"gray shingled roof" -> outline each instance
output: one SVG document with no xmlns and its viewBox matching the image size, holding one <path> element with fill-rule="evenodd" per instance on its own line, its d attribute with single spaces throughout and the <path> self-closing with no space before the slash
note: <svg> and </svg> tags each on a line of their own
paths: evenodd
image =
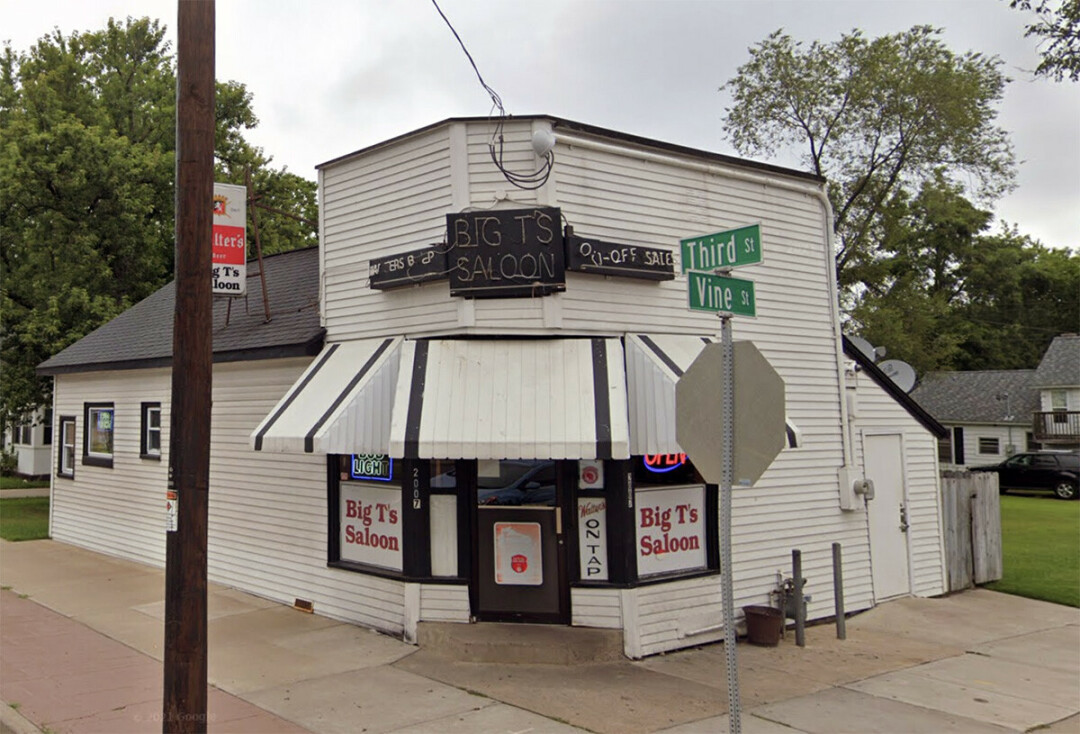
<svg viewBox="0 0 1080 734">
<path fill-rule="evenodd" d="M 316 354 L 322 346 L 324 330 L 319 323 L 318 296 L 318 247 L 263 257 L 272 321 L 265 323 L 258 261 L 248 263 L 247 299 L 234 297 L 227 327 L 226 322 L 227 298 L 214 297 L 213 361 L 220 362 Z M 175 299 L 175 282 L 171 282 L 117 317 L 37 366 L 38 374 L 48 375 L 109 369 L 131 369 L 170 365 L 172 352 L 172 329 Z"/>
<path fill-rule="evenodd" d="M 926 374 L 910 395 L 941 423 L 979 423 L 1029 425 L 1032 412 L 1039 410 L 1039 393 L 1033 384 L 1036 370 L 1003 370 L 995 371 L 934 372 Z"/>
<path fill-rule="evenodd" d="M 1080 386 L 1080 336 L 1071 334 L 1056 336 L 1048 348 L 1035 372 L 1033 385 L 1038 388 L 1051 388 L 1074 387 Z"/>
</svg>

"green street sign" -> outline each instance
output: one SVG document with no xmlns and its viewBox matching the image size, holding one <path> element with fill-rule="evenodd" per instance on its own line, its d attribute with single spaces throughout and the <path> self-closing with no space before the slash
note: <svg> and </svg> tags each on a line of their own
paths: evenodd
<svg viewBox="0 0 1080 734">
<path fill-rule="evenodd" d="M 708 273 L 690 272 L 688 276 L 688 288 L 689 308 L 693 310 L 729 313 L 753 317 L 757 315 L 753 281 L 713 275 Z"/>
<path fill-rule="evenodd" d="M 738 267 L 762 262 L 760 225 L 751 225 L 735 229 L 681 240 L 681 262 L 682 272 L 693 271 L 711 271 L 722 268 Z"/>
</svg>

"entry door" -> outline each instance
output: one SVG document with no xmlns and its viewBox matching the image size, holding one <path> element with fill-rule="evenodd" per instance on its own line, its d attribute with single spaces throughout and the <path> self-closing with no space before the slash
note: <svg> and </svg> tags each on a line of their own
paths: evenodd
<svg viewBox="0 0 1080 734">
<path fill-rule="evenodd" d="M 881 600 L 910 593 L 908 541 L 908 512 L 905 491 L 902 440 L 899 434 L 865 435 L 863 440 L 867 478 L 873 481 L 875 496 L 868 503 L 869 525 L 872 571 L 876 600 Z"/>
<path fill-rule="evenodd" d="M 569 597 L 565 569 L 565 552 L 561 512 L 562 494 L 555 461 L 501 461 L 497 476 L 478 476 L 476 502 L 477 563 L 473 579 L 475 594 L 474 614 L 479 620 L 569 623 Z"/>
</svg>

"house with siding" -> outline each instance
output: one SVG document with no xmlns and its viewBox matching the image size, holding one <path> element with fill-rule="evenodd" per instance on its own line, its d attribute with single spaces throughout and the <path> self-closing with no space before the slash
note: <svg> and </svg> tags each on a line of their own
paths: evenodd
<svg viewBox="0 0 1080 734">
<path fill-rule="evenodd" d="M 998 463 L 1015 453 L 1041 450 L 1074 450 L 1080 448 L 1080 336 L 1065 333 L 1054 338 L 1036 369 L 1020 370 L 935 372 L 924 375 L 911 397 L 948 429 L 949 433 L 940 443 L 941 461 L 945 469 Z"/>
<path fill-rule="evenodd" d="M 717 489 L 699 475 L 675 439 L 675 383 L 719 330 L 717 315 L 690 308 L 694 281 L 680 266 L 680 240 L 716 232 L 759 237 L 764 257 L 738 274 L 754 282 L 755 318 L 734 318 L 735 339 L 751 340 L 784 380 L 787 441 L 763 477 L 733 492 L 732 536 L 735 606 L 769 603 L 795 548 L 801 551 L 810 619 L 833 614 L 832 543 L 842 543 L 846 609 L 857 612 L 891 596 L 944 594 L 945 576 L 936 440 L 944 429 L 840 335 L 829 207 L 823 180 L 808 174 L 658 142 L 548 116 L 447 120 L 320 165 L 320 246 L 263 258 L 272 318 L 223 297 L 215 302 L 208 571 L 213 581 L 414 640 L 425 622 L 532 622 L 620 630 L 626 655 L 636 658 L 722 638 Z M 51 535 L 61 541 L 156 565 L 164 564 L 173 288 L 171 284 L 38 367 L 53 378 L 56 433 L 72 438 L 53 452 Z M 549 173 L 534 189 L 515 188 L 500 169 L 544 170 Z M 555 135 L 554 160 L 532 148 L 536 133 Z M 873 499 L 854 490 L 873 481 Z M 493 161 L 493 134 L 502 156 Z"/>
</svg>

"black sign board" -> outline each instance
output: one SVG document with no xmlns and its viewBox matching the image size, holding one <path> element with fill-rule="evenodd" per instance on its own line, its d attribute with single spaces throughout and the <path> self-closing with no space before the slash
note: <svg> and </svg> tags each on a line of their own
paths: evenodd
<svg viewBox="0 0 1080 734">
<path fill-rule="evenodd" d="M 455 213 L 447 215 L 448 253 L 451 295 L 470 297 L 525 297 L 546 295 L 553 292 L 565 290 L 565 261 L 560 210 L 552 206 L 526 209 Z"/>
<path fill-rule="evenodd" d="M 568 270 L 604 275 L 653 280 L 674 280 L 674 252 L 667 250 L 633 245 L 612 243 L 575 236 L 567 236 L 566 242 Z"/>
<path fill-rule="evenodd" d="M 447 275 L 446 244 L 438 244 L 396 255 L 370 260 L 370 287 L 377 289 L 390 289 L 435 280 L 445 279 Z"/>
</svg>

